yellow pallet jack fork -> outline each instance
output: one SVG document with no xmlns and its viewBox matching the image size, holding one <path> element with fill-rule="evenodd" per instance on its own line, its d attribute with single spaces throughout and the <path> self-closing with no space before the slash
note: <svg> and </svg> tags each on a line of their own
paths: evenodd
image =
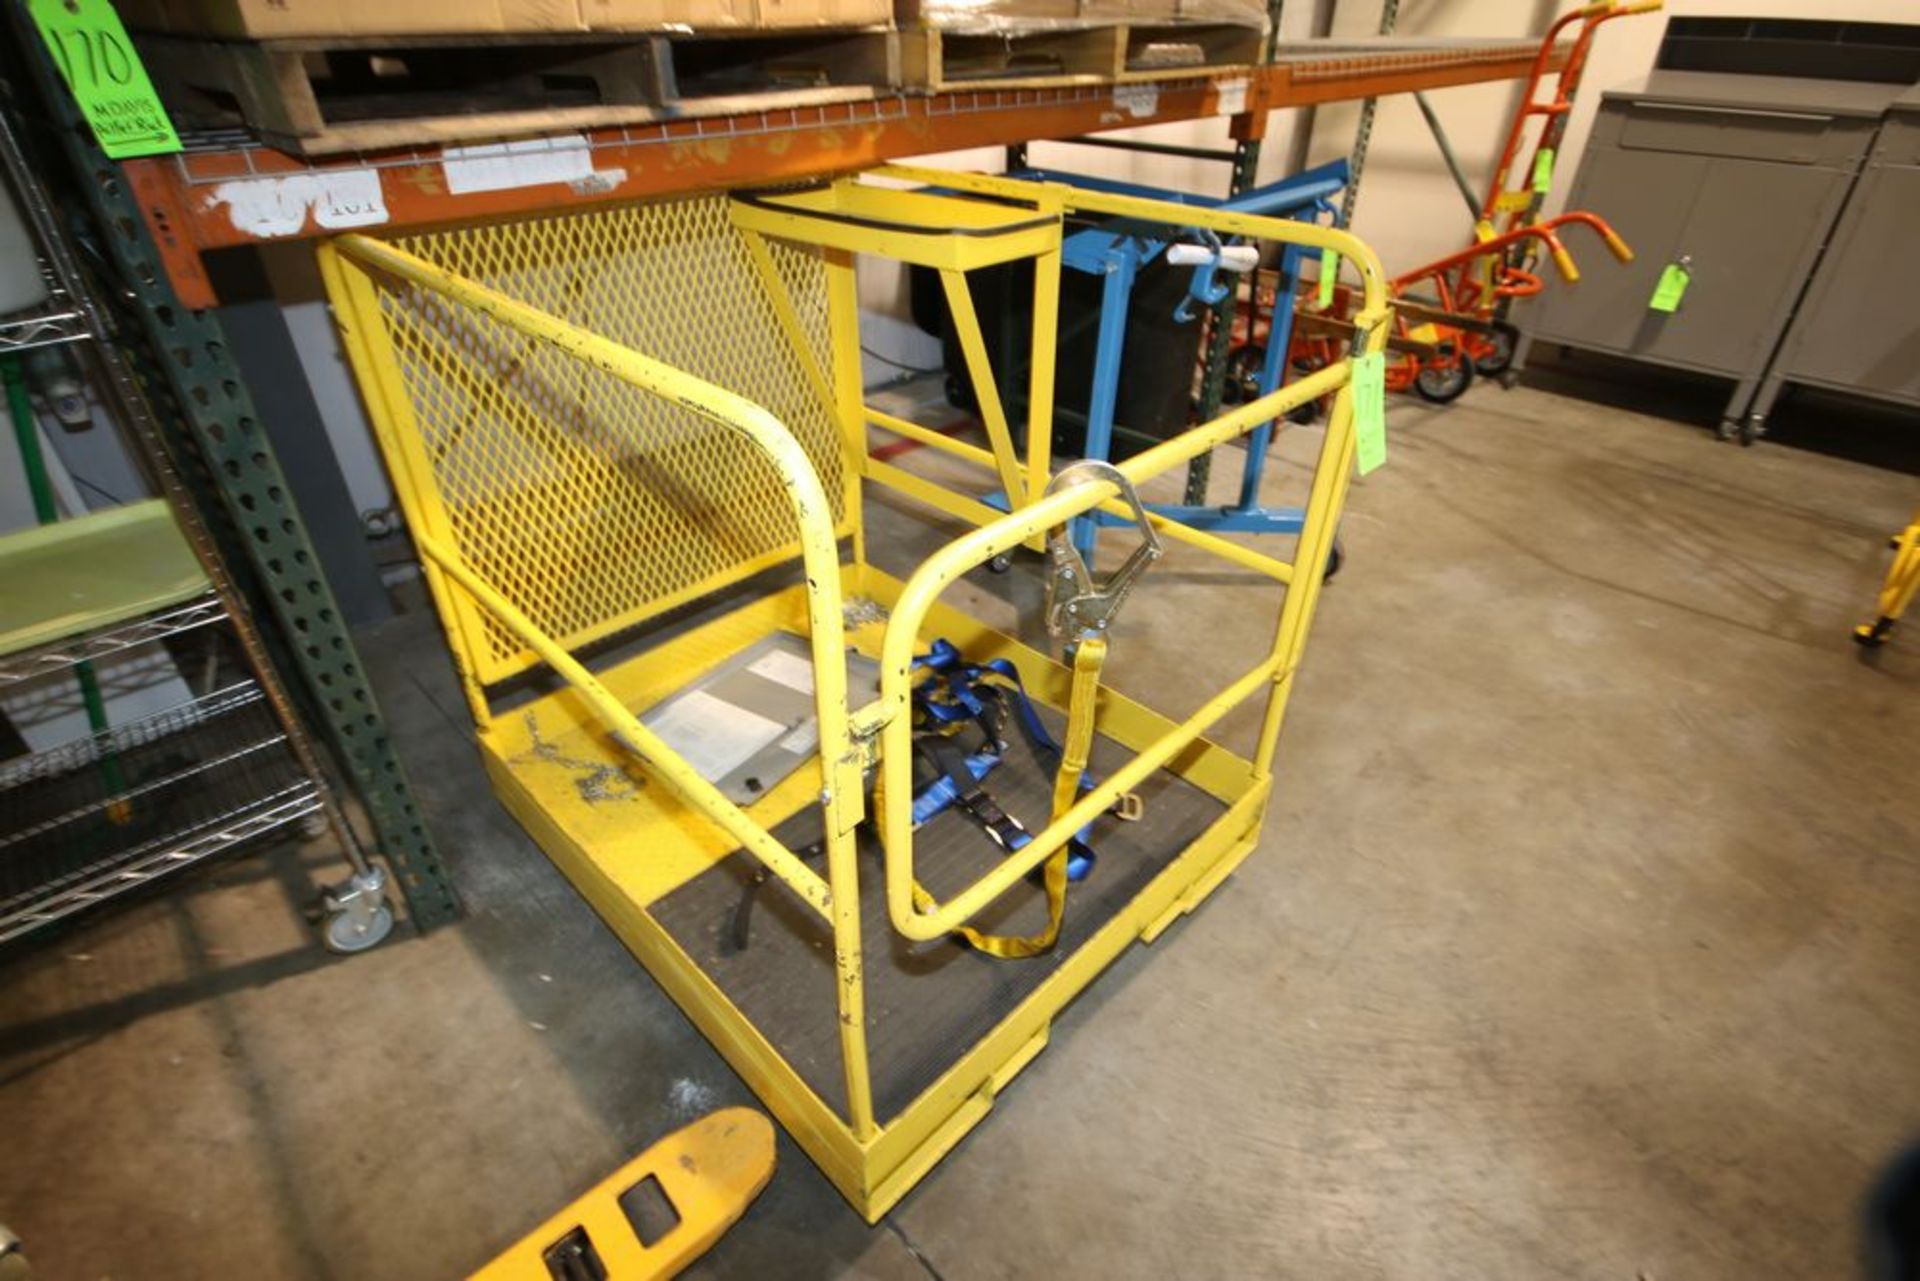
<svg viewBox="0 0 1920 1281">
<path fill-rule="evenodd" d="M 664 1281 L 705 1253 L 744 1213 L 772 1177 L 776 1160 L 774 1129 L 766 1116 L 750 1108 L 726 1108 L 715 1112 L 653 1144 L 477 1272 L 469 1281 Z"/>
</svg>

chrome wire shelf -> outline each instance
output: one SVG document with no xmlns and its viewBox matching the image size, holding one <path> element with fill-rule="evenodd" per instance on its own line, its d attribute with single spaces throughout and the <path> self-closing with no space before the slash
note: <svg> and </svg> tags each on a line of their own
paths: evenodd
<svg viewBox="0 0 1920 1281">
<path fill-rule="evenodd" d="M 94 337 L 86 313 L 69 292 L 50 263 L 43 258 L 37 263 L 49 296 L 27 312 L 0 315 L 0 354 L 19 353 L 38 348 L 80 341 Z"/>
<path fill-rule="evenodd" d="M 0 943 L 321 810 L 322 800 L 317 784 L 302 771 L 262 690 L 245 680 L 156 715 L 0 766 Z"/>
<path fill-rule="evenodd" d="M 0 658 L 0 687 L 62 670 L 225 619 L 228 615 L 217 594 L 210 592 L 186 604 L 115 627 Z"/>
<path fill-rule="evenodd" d="M 92 336 L 84 313 L 56 297 L 29 314 L 0 317 L 0 354 L 20 352 L 84 340 Z"/>
</svg>

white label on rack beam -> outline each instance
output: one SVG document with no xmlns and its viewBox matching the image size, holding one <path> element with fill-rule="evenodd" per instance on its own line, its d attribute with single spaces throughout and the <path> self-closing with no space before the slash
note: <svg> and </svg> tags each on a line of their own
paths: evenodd
<svg viewBox="0 0 1920 1281">
<path fill-rule="evenodd" d="M 708 782 L 718 783 L 785 732 L 784 725 L 696 688 L 678 696 L 656 716 L 650 716 L 643 723 Z"/>
<path fill-rule="evenodd" d="M 591 148 L 586 136 L 575 134 L 518 141 L 442 148 L 442 165 L 450 194 L 459 195 L 551 184 L 570 184 L 592 180 L 595 173 Z"/>
<path fill-rule="evenodd" d="M 1135 119 L 1151 117 L 1156 114 L 1158 109 L 1159 85 L 1153 82 L 1116 85 L 1113 91 L 1113 103 Z"/>
<path fill-rule="evenodd" d="M 273 238 L 302 234 L 310 217 L 319 229 L 340 230 L 386 223 L 389 219 L 377 171 L 369 169 L 314 170 L 285 176 L 233 180 L 217 185 L 208 198 L 210 206 L 225 204 L 234 229 L 254 238 Z"/>
<path fill-rule="evenodd" d="M 1217 100 L 1216 113 L 1223 115 L 1236 115 L 1245 112 L 1249 85 L 1249 81 L 1244 78 L 1220 81 L 1217 87 Z"/>
<path fill-rule="evenodd" d="M 806 694 L 812 694 L 815 688 L 813 667 L 810 659 L 776 648 L 761 656 L 748 666 L 748 671 L 765 679 Z"/>
</svg>

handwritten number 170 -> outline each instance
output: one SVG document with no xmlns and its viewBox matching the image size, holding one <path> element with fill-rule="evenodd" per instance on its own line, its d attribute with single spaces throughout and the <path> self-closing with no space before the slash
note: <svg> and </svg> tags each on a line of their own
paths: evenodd
<svg viewBox="0 0 1920 1281">
<path fill-rule="evenodd" d="M 133 82 L 134 58 L 114 33 L 92 28 L 69 28 L 55 31 L 52 46 L 64 77 L 77 87 L 127 86 Z"/>
</svg>

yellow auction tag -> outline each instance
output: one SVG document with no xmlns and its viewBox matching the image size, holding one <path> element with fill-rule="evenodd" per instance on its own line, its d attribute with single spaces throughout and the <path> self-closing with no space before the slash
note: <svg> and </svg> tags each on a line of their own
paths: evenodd
<svg viewBox="0 0 1920 1281">
<path fill-rule="evenodd" d="M 1354 424 L 1356 435 L 1356 461 L 1359 474 L 1365 475 L 1381 466 L 1386 459 L 1384 352 L 1375 352 L 1355 357 L 1352 363 L 1352 389 Z"/>
<path fill-rule="evenodd" d="M 113 159 L 179 152 L 181 143 L 117 14 L 108 0 L 28 0 L 31 16 L 104 152 Z"/>
</svg>

